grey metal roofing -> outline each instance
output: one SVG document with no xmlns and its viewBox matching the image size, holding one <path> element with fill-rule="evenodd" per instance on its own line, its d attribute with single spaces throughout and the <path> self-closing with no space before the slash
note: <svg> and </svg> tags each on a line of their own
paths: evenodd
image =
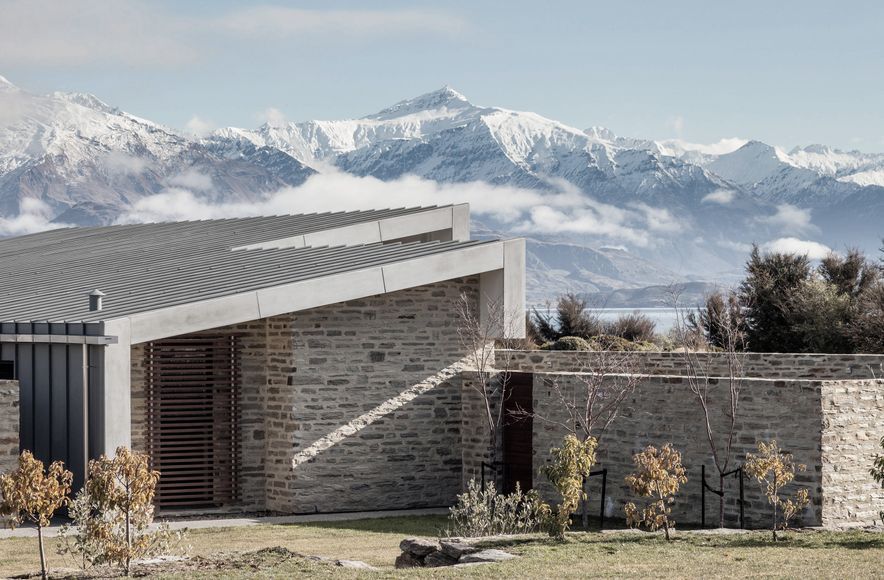
<svg viewBox="0 0 884 580">
<path fill-rule="evenodd" d="M 64 229 L 0 240 L 0 321 L 101 321 L 173 306 L 406 260 L 486 243 L 481 241 L 453 242 L 373 243 L 365 245 L 231 251 L 232 247 L 262 242 L 359 223 L 425 211 L 432 208 L 402 209 L 281 216 Z M 101 312 L 88 311 L 88 293 L 96 288 L 107 294 Z"/>
</svg>

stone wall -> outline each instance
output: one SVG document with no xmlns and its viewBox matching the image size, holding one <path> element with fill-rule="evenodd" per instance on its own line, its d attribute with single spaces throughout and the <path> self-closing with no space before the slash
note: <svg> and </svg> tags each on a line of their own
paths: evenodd
<svg viewBox="0 0 884 580">
<path fill-rule="evenodd" d="M 461 408 L 460 363 L 464 357 L 457 334 L 457 303 L 462 292 L 477 300 L 478 279 L 473 278 L 446 282 L 213 330 L 236 332 L 242 339 L 242 437 L 241 508 L 291 513 L 389 509 L 451 505 L 461 486 Z M 144 449 L 145 411 L 143 381 L 143 347 L 135 345 L 132 354 L 132 437 L 134 449 Z"/>
<path fill-rule="evenodd" d="M 461 397 L 457 363 L 464 358 L 457 334 L 458 318 L 456 305 L 462 292 L 477 300 L 478 280 L 470 279 L 441 283 L 292 314 L 292 328 L 296 369 L 280 403 L 289 415 L 268 431 L 268 508 L 284 512 L 342 511 L 439 506 L 451 505 L 461 486 L 460 417 Z"/>
<path fill-rule="evenodd" d="M 884 381 L 831 381 L 746 379 L 742 386 L 730 470 L 740 465 L 748 452 L 754 451 L 757 439 L 776 439 L 784 450 L 792 453 L 796 462 L 807 465 L 807 470 L 796 477 L 796 484 L 808 488 L 813 502 L 801 516 L 803 525 L 873 525 L 876 513 L 884 507 L 884 495 L 867 474 L 877 444 L 884 432 Z M 632 455 L 646 446 L 672 443 L 682 454 L 688 478 L 673 507 L 675 520 L 696 525 L 700 520 L 701 466 L 706 465 L 707 481 L 717 489 L 719 484 L 706 433 L 701 409 L 684 376 L 651 376 L 641 381 L 607 431 L 601 436 L 597 469 L 608 468 L 607 514 L 622 519 L 624 502 L 633 499 L 623 480 L 632 469 Z M 536 473 L 549 461 L 549 449 L 559 445 L 565 433 L 560 423 L 567 422 L 556 388 L 570 398 L 582 385 L 575 374 L 537 374 L 534 380 L 534 468 Z M 711 419 L 717 447 L 723 450 L 728 427 L 725 411 L 729 400 L 726 380 L 713 386 Z M 756 482 L 745 479 L 746 523 L 753 528 L 768 525 L 769 507 Z M 730 526 L 738 523 L 738 480 L 726 478 L 726 520 Z M 707 493 L 707 524 L 717 524 L 718 498 Z M 554 491 L 542 476 L 536 476 L 535 485 L 547 498 L 558 499 Z M 598 513 L 600 479 L 591 479 L 592 513 Z"/>
<path fill-rule="evenodd" d="M 822 521 L 823 525 L 867 525 L 874 522 L 879 522 L 878 513 L 884 510 L 884 489 L 871 478 L 869 472 L 873 456 L 882 453 L 880 442 L 884 434 L 884 380 L 824 382 L 822 392 Z"/>
<path fill-rule="evenodd" d="M 877 355 L 750 353 L 740 355 L 745 376 L 756 378 L 812 379 L 816 380 L 884 378 L 884 354 Z M 579 372 L 597 368 L 605 356 L 589 351 L 544 351 L 498 350 L 497 357 L 500 368 L 523 372 Z M 675 352 L 631 352 L 637 370 L 646 374 L 659 375 L 684 375 L 686 371 L 684 354 Z M 707 376 L 727 376 L 727 357 L 717 353 L 703 353 L 694 355 Z"/>
<path fill-rule="evenodd" d="M 20 419 L 19 398 L 20 394 L 18 382 L 11 380 L 0 380 L 0 473 L 16 468 L 19 451 L 19 427 Z"/>
<path fill-rule="evenodd" d="M 492 462 L 490 427 L 487 415 L 487 409 L 480 384 L 475 372 L 468 371 L 461 374 L 461 394 L 462 400 L 461 423 L 462 485 L 464 490 L 471 479 L 481 481 L 483 462 L 488 464 Z M 486 479 L 493 479 L 494 475 L 490 471 L 486 471 Z M 497 399 L 492 399 L 491 403 L 496 409 Z"/>
</svg>

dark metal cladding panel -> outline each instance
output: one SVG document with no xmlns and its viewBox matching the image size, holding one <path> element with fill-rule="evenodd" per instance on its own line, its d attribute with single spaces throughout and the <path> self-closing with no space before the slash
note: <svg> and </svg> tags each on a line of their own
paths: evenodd
<svg viewBox="0 0 884 580">
<path fill-rule="evenodd" d="M 15 354 L 16 349 L 15 347 L 15 343 L 0 343 L 0 360 L 9 361 L 15 362 L 16 355 Z"/>
<path fill-rule="evenodd" d="M 17 352 L 16 363 L 20 389 L 20 450 L 33 450 L 34 446 L 34 384 L 33 371 L 34 367 L 33 354 L 33 345 L 27 343 L 17 344 Z"/>
<path fill-rule="evenodd" d="M 87 345 L 88 361 L 87 401 L 88 413 L 88 455 L 91 460 L 97 458 L 102 454 L 104 447 L 104 407 L 103 403 L 104 391 L 104 371 L 105 346 Z"/>
<path fill-rule="evenodd" d="M 34 422 L 34 446 L 32 450 L 37 458 L 45 462 L 51 460 L 51 430 L 53 418 L 51 411 L 51 374 L 52 368 L 50 360 L 50 344 L 35 343 L 33 347 L 33 374 L 34 396 L 33 404 Z"/>
<path fill-rule="evenodd" d="M 86 366 L 85 353 L 86 347 L 82 345 L 69 345 L 67 358 L 68 368 L 67 378 L 68 382 L 68 462 L 69 468 L 74 474 L 74 489 L 78 489 L 83 485 L 88 459 L 87 439 L 86 381 Z"/>
<path fill-rule="evenodd" d="M 49 424 L 50 436 L 50 460 L 61 460 L 68 464 L 68 344 L 50 344 L 51 363 L 50 382 L 50 402 L 49 415 L 52 420 Z"/>
</svg>

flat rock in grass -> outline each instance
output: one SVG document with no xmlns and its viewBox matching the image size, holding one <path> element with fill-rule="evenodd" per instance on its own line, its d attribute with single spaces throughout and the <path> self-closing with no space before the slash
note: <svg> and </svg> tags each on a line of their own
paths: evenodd
<svg viewBox="0 0 884 580">
<path fill-rule="evenodd" d="M 407 552 L 403 552 L 396 558 L 394 566 L 398 569 L 406 568 L 423 567 L 423 562 L 419 559 L 413 555 Z"/>
<path fill-rule="evenodd" d="M 420 558 L 424 557 L 438 550 L 439 546 L 437 542 L 429 539 L 411 537 L 413 538 L 406 538 L 400 542 L 400 549 L 404 552 L 409 553 Z"/>
<path fill-rule="evenodd" d="M 480 549 L 472 545 L 463 542 L 441 541 L 440 543 L 442 552 L 446 555 L 456 560 L 463 556 L 463 555 L 470 554 L 480 551 Z"/>
<path fill-rule="evenodd" d="M 502 562 L 516 558 L 518 556 L 496 549 L 486 549 L 471 554 L 467 554 L 461 557 L 458 563 L 464 564 L 473 563 Z"/>
<path fill-rule="evenodd" d="M 340 567 L 353 569 L 374 570 L 378 569 L 366 563 L 361 561 L 351 560 L 336 560 L 335 564 Z"/>
<path fill-rule="evenodd" d="M 424 565 L 427 567 L 434 567 L 451 566 L 458 563 L 458 559 L 450 556 L 441 551 L 435 551 L 424 558 Z"/>
</svg>

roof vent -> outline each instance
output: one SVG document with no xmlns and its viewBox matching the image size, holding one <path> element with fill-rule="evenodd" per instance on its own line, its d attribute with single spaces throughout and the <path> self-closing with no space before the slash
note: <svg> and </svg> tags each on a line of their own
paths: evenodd
<svg viewBox="0 0 884 580">
<path fill-rule="evenodd" d="M 103 298 L 106 294 L 97 289 L 96 289 L 89 293 L 89 311 L 101 311 L 103 308 Z"/>
</svg>

